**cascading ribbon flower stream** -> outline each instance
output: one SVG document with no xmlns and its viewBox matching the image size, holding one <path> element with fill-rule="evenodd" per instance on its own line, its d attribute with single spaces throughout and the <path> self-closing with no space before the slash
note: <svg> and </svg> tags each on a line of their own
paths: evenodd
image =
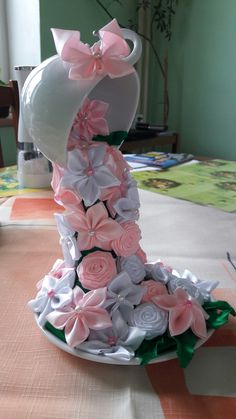
<svg viewBox="0 0 236 419">
<path fill-rule="evenodd" d="M 37 296 L 27 304 L 37 316 L 37 323 L 72 348 L 127 363 L 136 356 L 144 364 L 169 351 L 176 350 L 181 366 L 186 366 L 192 356 L 198 338 L 205 340 L 210 328 L 216 328 L 227 322 L 229 314 L 236 315 L 234 309 L 226 302 L 212 300 L 211 294 L 217 285 L 217 281 L 200 280 L 186 269 L 182 275 L 159 260 L 152 263 L 148 261 L 145 253 L 139 245 L 142 237 L 138 223 L 140 203 L 136 182 L 132 178 L 129 166 L 116 146 L 123 141 L 131 124 L 135 110 L 125 106 L 122 114 L 122 97 L 118 97 L 123 80 L 109 80 L 124 77 L 123 93 L 127 90 L 131 95 L 126 97 L 132 108 L 136 106 L 131 96 L 136 97 L 138 83 L 136 75 L 125 77 L 134 72 L 132 57 L 137 57 L 136 38 L 127 30 L 122 31 L 115 19 L 98 31 L 99 40 L 92 47 L 80 41 L 80 32 L 56 29 L 52 30 L 59 57 L 53 57 L 64 78 L 62 98 L 68 89 L 72 95 L 72 102 L 79 98 L 79 106 L 69 108 L 71 120 L 63 139 L 68 160 L 54 159 L 52 185 L 57 203 L 65 208 L 65 212 L 55 214 L 64 260 L 57 260 L 52 269 L 37 285 Z M 122 34 L 133 41 L 134 47 L 132 53 Z M 103 90 L 108 79 L 108 92 Z M 123 127 L 118 126 L 124 118 L 125 122 Z M 130 124 L 126 120 L 126 112 L 129 116 Z M 68 106 L 70 99 L 66 97 L 65 102 Z M 53 139 L 60 137 L 60 130 Z M 115 114 L 113 106 L 120 115 Z M 57 132 L 54 125 L 52 132 Z"/>
</svg>

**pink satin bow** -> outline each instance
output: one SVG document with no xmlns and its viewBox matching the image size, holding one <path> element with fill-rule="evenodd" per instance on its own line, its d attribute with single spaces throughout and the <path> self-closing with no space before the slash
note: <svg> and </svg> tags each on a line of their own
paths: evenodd
<svg viewBox="0 0 236 419">
<path fill-rule="evenodd" d="M 66 31 L 58 29 L 52 29 L 55 44 L 58 54 L 61 56 L 62 60 L 71 64 L 69 72 L 69 78 L 74 80 L 83 79 L 92 79 L 97 76 L 108 75 L 112 78 L 124 76 L 132 73 L 134 70 L 133 66 L 126 62 L 124 58 L 128 56 L 130 52 L 129 46 L 123 37 L 120 29 L 115 19 L 99 31 L 100 40 L 91 47 L 87 44 L 82 43 L 80 40 L 80 32 L 76 31 Z"/>
</svg>

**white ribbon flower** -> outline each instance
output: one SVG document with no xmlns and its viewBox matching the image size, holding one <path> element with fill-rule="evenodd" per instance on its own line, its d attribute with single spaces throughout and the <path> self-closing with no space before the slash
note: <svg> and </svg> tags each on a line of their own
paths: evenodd
<svg viewBox="0 0 236 419">
<path fill-rule="evenodd" d="M 144 331 L 135 327 L 129 327 L 120 314 L 118 310 L 113 313 L 112 318 L 113 327 L 102 330 L 95 331 L 91 330 L 90 334 L 87 341 L 79 345 L 78 349 L 97 355 L 103 355 L 114 359 L 128 361 L 134 357 L 135 353 L 134 351 L 140 346 L 146 334 Z"/>
<path fill-rule="evenodd" d="M 138 220 L 139 216 L 139 211 L 140 205 L 139 194 L 137 188 L 133 186 L 129 188 L 127 192 L 127 196 L 119 199 L 116 202 L 113 206 L 119 216 L 126 220 Z"/>
<path fill-rule="evenodd" d="M 137 327 L 146 332 L 146 337 L 144 338 L 148 340 L 158 336 L 160 336 L 164 334 L 167 328 L 168 324 L 168 312 L 156 306 L 155 304 L 147 302 L 147 303 L 142 304 L 135 308 L 130 314 L 129 324 L 133 326 Z"/>
<path fill-rule="evenodd" d="M 43 326 L 46 321 L 46 316 L 51 312 L 55 310 L 64 307 L 72 301 L 73 292 L 72 294 L 72 287 L 74 286 L 75 276 L 75 271 L 71 269 L 66 271 L 65 275 L 59 279 L 54 277 L 50 275 L 46 275 L 42 282 L 42 286 L 39 292 L 37 293 L 36 298 L 28 302 L 28 307 L 34 312 L 39 314 L 38 321 L 38 325 Z"/>
<path fill-rule="evenodd" d="M 171 280 L 168 284 L 168 289 L 170 285 L 171 292 L 174 292 L 177 287 L 182 288 L 191 296 L 195 298 L 202 304 L 206 301 L 210 301 L 212 292 L 219 284 L 219 280 L 201 280 L 196 277 L 193 273 L 186 269 L 181 276 L 176 272 L 179 277 L 176 279 Z"/>
<path fill-rule="evenodd" d="M 151 279 L 163 282 L 166 285 L 171 278 L 172 276 L 170 269 L 164 265 L 161 261 L 155 261 L 157 262 L 150 263 L 146 263 L 145 266 L 146 272 L 148 277 L 152 278 Z"/>
<path fill-rule="evenodd" d="M 112 313 L 118 309 L 124 318 L 126 319 L 129 314 L 133 309 L 133 307 L 139 304 L 145 292 L 145 288 L 141 286 L 135 285 L 132 282 L 127 272 L 123 271 L 113 279 L 110 283 L 108 287 L 108 291 L 107 295 L 108 297 L 105 303 L 105 308 L 110 308 Z"/>
<path fill-rule="evenodd" d="M 78 248 L 74 230 L 68 222 L 64 215 L 57 213 L 56 212 L 55 217 L 57 223 L 57 227 L 60 235 L 60 243 L 62 247 L 62 251 L 64 256 L 65 264 L 68 267 L 73 267 L 75 261 L 80 259 L 81 257 L 81 253 Z"/>
<path fill-rule="evenodd" d="M 61 186 L 66 187 L 73 187 L 76 192 L 83 198 L 86 206 L 90 206 L 98 200 L 100 196 L 100 189 L 118 185 L 121 183 L 104 164 L 104 160 L 106 152 L 106 144 L 102 144 L 97 147 L 90 147 L 87 152 L 87 159 L 85 159 L 80 149 L 75 149 L 68 153 L 68 171 L 62 179 Z"/>
<path fill-rule="evenodd" d="M 122 271 L 126 271 L 134 284 L 137 284 L 141 282 L 145 277 L 146 273 L 144 265 L 141 261 L 139 257 L 136 255 L 131 255 L 133 256 L 125 257 L 120 257 L 120 259 L 118 265 L 119 272 Z"/>
</svg>

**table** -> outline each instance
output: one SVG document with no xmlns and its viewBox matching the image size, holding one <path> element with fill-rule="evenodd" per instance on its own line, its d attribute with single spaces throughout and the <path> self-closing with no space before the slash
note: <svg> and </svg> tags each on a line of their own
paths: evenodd
<svg viewBox="0 0 236 419">
<path fill-rule="evenodd" d="M 177 153 L 179 146 L 179 135 L 177 132 L 169 131 L 163 131 L 151 137 L 147 138 L 140 138 L 132 137 L 131 133 L 121 146 L 120 149 L 123 153 L 139 153 L 146 152 L 152 150 L 156 150 L 157 147 L 162 147 L 167 145 L 171 145 L 171 153 Z"/>
<path fill-rule="evenodd" d="M 236 321 L 231 319 L 229 324 L 215 332 L 211 339 L 198 351 L 189 366 L 184 370 L 180 369 L 176 360 L 144 367 L 129 367 L 98 364 L 76 358 L 52 346 L 41 333 L 37 327 L 31 312 L 26 307 L 27 301 L 35 295 L 35 283 L 48 272 L 56 259 L 61 256 L 58 234 L 53 220 L 45 225 L 11 223 L 0 228 L 1 337 L 0 348 L 0 418 L 9 419 L 39 419 L 43 418 L 66 419 L 141 419 L 145 418 L 172 419 L 190 419 L 201 418 L 228 419 L 233 418 L 236 410 Z M 159 258 L 181 271 L 186 267 L 196 273 L 200 278 L 219 279 L 221 283 L 216 297 L 227 299 L 232 305 L 236 306 L 236 273 L 226 259 L 226 251 L 230 251 L 235 257 L 235 240 L 236 216 L 222 211 L 140 190 L 141 210 L 140 226 L 143 232 L 142 245 L 147 252 L 151 261 Z"/>
</svg>

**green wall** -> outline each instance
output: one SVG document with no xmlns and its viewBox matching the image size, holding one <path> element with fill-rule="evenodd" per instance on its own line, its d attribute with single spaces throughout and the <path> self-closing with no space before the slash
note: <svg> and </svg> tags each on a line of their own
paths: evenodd
<svg viewBox="0 0 236 419">
<path fill-rule="evenodd" d="M 169 127 L 179 131 L 181 138 L 181 151 L 190 152 L 194 154 L 232 159 L 236 159 L 236 125 L 235 121 L 236 97 L 236 57 L 235 50 L 236 28 L 235 20 L 236 12 L 236 0 L 179 0 L 173 27 L 173 34 L 171 42 L 167 45 L 160 36 L 157 40 L 158 50 L 163 54 L 168 47 L 169 69 L 169 88 L 170 104 Z M 55 27 L 81 30 L 81 39 L 88 42 L 94 41 L 90 31 L 99 28 L 108 22 L 109 18 L 97 4 L 94 0 L 79 1 L 71 0 L 40 0 L 41 33 L 41 51 L 42 60 L 55 53 L 50 27 Z M 152 59 L 150 74 L 149 107 L 149 121 L 154 122 L 162 122 L 162 94 L 163 88 L 157 63 Z M 104 0 L 104 5 L 111 5 L 109 9 L 113 15 L 126 24 L 130 16 L 136 19 L 136 0 L 123 2 L 123 8 L 118 3 Z"/>
<path fill-rule="evenodd" d="M 93 30 L 98 30 L 111 20 L 109 17 L 96 2 L 95 0 L 40 0 L 40 19 L 41 41 L 41 55 L 42 61 L 55 53 L 55 50 L 50 28 L 73 29 L 79 30 L 81 33 L 81 40 L 84 42 L 92 43 L 96 41 L 92 34 Z M 128 25 L 129 16 L 136 16 L 136 1 L 134 0 L 124 1 L 125 7 L 121 7 L 118 3 L 106 0 L 103 1 L 104 5 L 109 6 L 109 10 L 112 16 L 119 16 L 119 20 L 126 25 Z"/>
<path fill-rule="evenodd" d="M 181 135 L 181 150 L 195 154 L 236 160 L 236 57 L 235 50 L 236 28 L 235 20 L 236 12 L 236 0 L 180 0 L 173 30 L 173 38 L 170 44 L 169 53 L 169 82 L 171 103 L 170 124 L 173 128 L 178 129 Z"/>
<path fill-rule="evenodd" d="M 12 127 L 3 127 L 1 128 L 0 129 L 0 137 L 1 145 L 3 153 L 4 165 L 9 165 L 16 164 L 17 151 L 16 146 L 15 135 Z"/>
<path fill-rule="evenodd" d="M 236 57 L 235 50 L 236 28 L 235 18 L 236 14 L 236 0 L 179 0 L 178 4 L 177 13 L 174 20 L 172 41 L 168 44 L 159 36 L 156 43 L 162 55 L 168 48 L 169 70 L 169 88 L 170 104 L 169 127 L 178 131 L 181 137 L 181 150 L 195 154 L 236 160 Z M 39 0 L 40 6 L 41 53 L 42 60 L 54 54 L 55 50 L 50 28 L 55 27 L 69 29 L 79 29 L 81 33 L 81 39 L 86 42 L 93 42 L 92 31 L 105 25 L 110 19 L 94 0 Z M 162 116 L 162 87 L 160 72 L 156 63 L 152 59 L 150 72 L 149 107 L 148 119 L 152 122 L 161 122 Z M 117 17 L 119 21 L 126 25 L 130 17 L 135 21 L 137 16 L 136 10 L 137 0 L 123 1 L 123 8 L 119 3 L 108 0 L 103 0 L 105 5 L 110 5 L 109 9 L 112 15 Z M 0 134 L 6 144 L 5 149 L 6 160 L 8 164 L 14 162 L 15 154 L 15 146 L 9 129 L 3 129 Z"/>
</svg>

